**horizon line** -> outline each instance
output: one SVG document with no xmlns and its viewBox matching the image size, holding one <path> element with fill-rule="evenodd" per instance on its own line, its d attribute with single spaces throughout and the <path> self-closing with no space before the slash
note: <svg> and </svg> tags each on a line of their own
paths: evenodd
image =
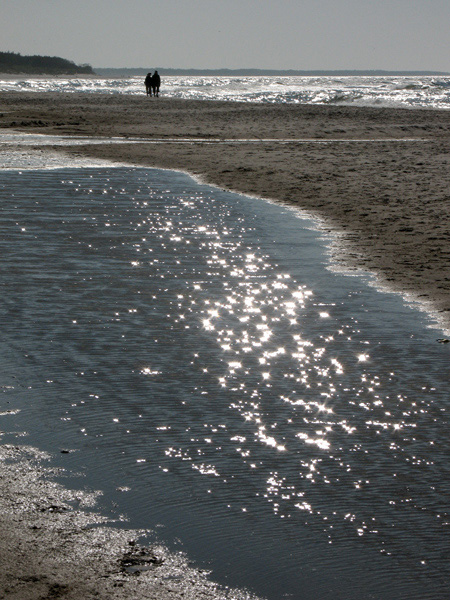
<svg viewBox="0 0 450 600">
<path fill-rule="evenodd" d="M 196 68 L 158 67 L 157 70 L 163 72 L 200 73 L 240 73 L 279 74 L 302 74 L 306 75 L 323 74 L 361 74 L 365 73 L 369 74 L 392 75 L 408 74 L 415 75 L 450 75 L 450 72 L 437 70 L 425 69 L 396 69 L 392 70 L 384 69 L 278 69 L 256 68 Z M 149 67 L 107 67 L 93 66 L 94 71 L 148 71 Z"/>
</svg>

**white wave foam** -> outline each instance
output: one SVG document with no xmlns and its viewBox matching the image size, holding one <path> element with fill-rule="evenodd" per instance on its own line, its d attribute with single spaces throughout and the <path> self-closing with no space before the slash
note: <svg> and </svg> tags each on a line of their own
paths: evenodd
<svg viewBox="0 0 450 600">
<path fill-rule="evenodd" d="M 163 78 L 162 95 L 173 98 L 275 103 L 320 104 L 338 103 L 377 106 L 428 107 L 443 109 L 450 108 L 450 78 L 443 78 L 407 76 L 399 77 L 374 76 L 320 77 L 279 76 L 269 77 L 265 76 L 241 77 L 170 76 Z M 142 76 L 110 79 L 101 77 L 72 79 L 56 77 L 23 77 L 0 79 L 0 91 L 95 93 L 145 95 Z"/>
</svg>

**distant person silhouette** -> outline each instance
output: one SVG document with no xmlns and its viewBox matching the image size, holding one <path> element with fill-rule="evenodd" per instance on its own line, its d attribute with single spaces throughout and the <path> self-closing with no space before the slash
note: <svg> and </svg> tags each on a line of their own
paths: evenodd
<svg viewBox="0 0 450 600">
<path fill-rule="evenodd" d="M 157 97 L 159 97 L 159 92 L 161 81 L 160 77 L 157 70 L 156 69 L 152 77 L 152 83 L 153 95 Z"/>
<path fill-rule="evenodd" d="M 152 94 L 152 77 L 151 73 L 148 73 L 145 78 L 144 84 L 145 83 L 146 92 L 147 96 L 151 96 Z"/>
</svg>

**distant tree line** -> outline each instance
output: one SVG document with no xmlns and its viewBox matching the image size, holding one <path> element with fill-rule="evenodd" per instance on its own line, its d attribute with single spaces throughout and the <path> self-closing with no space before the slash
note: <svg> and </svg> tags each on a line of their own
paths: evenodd
<svg viewBox="0 0 450 600">
<path fill-rule="evenodd" d="M 59 74 L 95 74 L 92 68 L 89 64 L 77 65 L 73 62 L 63 58 L 37 55 L 29 56 L 23 56 L 19 53 L 9 52 L 0 52 L 0 73 L 48 74 L 58 75 Z"/>
</svg>

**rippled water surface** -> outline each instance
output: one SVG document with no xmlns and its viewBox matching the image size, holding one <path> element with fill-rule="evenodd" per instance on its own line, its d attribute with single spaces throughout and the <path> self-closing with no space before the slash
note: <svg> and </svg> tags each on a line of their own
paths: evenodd
<svg viewBox="0 0 450 600">
<path fill-rule="evenodd" d="M 333 274 L 326 269 L 326 253 L 317 233 L 291 210 L 199 185 L 183 174 L 145 169 L 107 168 L 0 173 L 1 320 L 0 367 L 2 389 L 0 427 L 44 448 L 77 450 L 58 457 L 59 464 L 85 472 L 85 483 L 105 491 L 104 504 L 128 515 L 132 526 L 156 528 L 161 539 L 213 570 L 213 577 L 230 585 L 244 586 L 271 599 L 445 598 L 449 580 L 449 521 L 448 346 L 436 343 L 438 332 L 425 328 L 424 317 L 402 303 L 399 297 L 378 293 L 362 279 Z"/>
<path fill-rule="evenodd" d="M 414 107 L 446 109 L 450 108 L 450 78 L 446 76 L 396 76 L 392 75 L 341 76 L 163 76 L 162 81 L 161 95 L 165 97 L 198 100 L 218 100 L 248 102 L 312 104 L 336 104 L 370 106 Z M 99 93 L 116 94 L 145 94 L 143 76 L 116 78 L 98 77 L 88 78 L 40 77 L 31 76 L 26 78 L 20 77 L 0 80 L 0 91 L 55 92 Z"/>
</svg>

